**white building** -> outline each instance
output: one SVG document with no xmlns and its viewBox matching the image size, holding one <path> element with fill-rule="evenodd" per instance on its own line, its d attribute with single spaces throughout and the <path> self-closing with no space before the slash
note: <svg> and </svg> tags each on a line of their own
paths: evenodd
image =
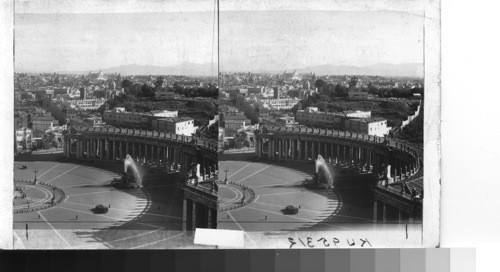
<svg viewBox="0 0 500 272">
<path fill-rule="evenodd" d="M 101 99 L 79 99 L 67 100 L 69 103 L 74 105 L 82 110 L 98 110 L 107 100 L 103 98 L 99 98 Z"/>
<path fill-rule="evenodd" d="M 163 131 L 168 133 L 188 136 L 192 136 L 196 131 L 197 127 L 194 126 L 194 119 L 187 117 L 170 117 L 166 118 L 152 119 L 152 129 Z"/>
<path fill-rule="evenodd" d="M 389 133 L 390 127 L 387 127 L 387 120 L 383 118 L 376 117 L 374 118 L 367 118 L 353 119 L 349 119 L 345 121 L 345 130 L 357 133 L 361 133 L 371 135 L 383 137 Z"/>
<path fill-rule="evenodd" d="M 288 110 L 294 107 L 300 100 L 296 98 L 281 98 L 279 99 L 265 99 L 261 100 L 262 103 L 268 105 L 272 108 L 278 110 Z"/>
</svg>

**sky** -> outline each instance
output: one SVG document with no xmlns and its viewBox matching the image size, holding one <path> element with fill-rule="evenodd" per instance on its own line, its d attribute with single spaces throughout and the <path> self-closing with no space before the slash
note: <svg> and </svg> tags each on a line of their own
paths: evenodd
<svg viewBox="0 0 500 272">
<path fill-rule="evenodd" d="M 214 15 L 213 11 L 191 11 L 185 12 L 173 11 L 175 12 L 115 13 L 15 13 L 15 69 L 19 71 L 46 72 L 71 71 L 85 71 L 131 64 L 164 66 L 177 65 L 185 62 L 203 64 L 212 62 L 212 37 L 215 37 L 214 50 L 214 62 L 217 62 L 217 33 L 213 36 L 213 25 Z"/>
<path fill-rule="evenodd" d="M 383 63 L 423 63 L 423 0 L 325 0 L 279 1 L 257 0 L 219 0 L 219 36 L 213 41 L 214 0 L 67 0 L 63 1 L 49 0 L 20 0 L 15 2 L 15 67 L 16 71 L 50 72 L 95 70 L 130 64 L 166 66 L 177 65 L 186 62 L 200 64 L 218 62 L 221 71 L 287 70 L 325 64 L 362 66 Z"/>
<path fill-rule="evenodd" d="M 359 10 L 320 11 L 316 10 L 263 10 L 239 11 L 229 10 L 220 12 L 220 34 L 219 38 L 220 50 L 220 68 L 221 72 L 273 70 L 284 70 L 326 64 L 341 65 L 364 66 L 382 63 L 400 64 L 405 63 L 423 63 L 423 17 L 419 11 L 385 11 L 372 9 L 367 11 Z"/>
</svg>

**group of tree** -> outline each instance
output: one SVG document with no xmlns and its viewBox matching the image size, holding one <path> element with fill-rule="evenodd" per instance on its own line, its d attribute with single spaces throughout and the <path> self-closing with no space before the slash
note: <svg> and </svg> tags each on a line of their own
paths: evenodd
<svg viewBox="0 0 500 272">
<path fill-rule="evenodd" d="M 212 84 L 207 87 L 185 87 L 178 83 L 174 83 L 172 91 L 177 94 L 187 97 L 203 97 L 214 98 L 218 98 L 218 88 L 214 85 Z"/>
<path fill-rule="evenodd" d="M 314 84 L 315 87 L 318 88 L 318 92 L 327 96 L 331 98 L 343 98 L 348 97 L 348 88 L 338 83 L 337 84 L 329 83 L 328 83 L 321 79 L 318 79 Z"/>
<path fill-rule="evenodd" d="M 205 97 L 218 98 L 218 90 L 216 86 L 212 84 L 207 87 L 186 87 L 179 83 L 174 83 L 172 87 L 163 87 L 164 79 L 161 77 L 157 77 L 153 87 L 145 83 L 144 84 L 134 83 L 127 79 L 123 80 L 120 85 L 124 88 L 125 93 L 134 96 L 138 98 L 155 98 L 155 92 L 162 91 L 170 91 L 185 97 Z"/>
<path fill-rule="evenodd" d="M 386 88 L 378 89 L 369 84 L 368 87 L 368 92 L 372 94 L 376 95 L 381 98 L 388 98 L 392 97 L 399 98 L 406 98 L 413 97 L 415 93 L 416 94 L 420 94 L 422 97 L 424 94 L 424 89 L 422 88 Z"/>
<path fill-rule="evenodd" d="M 155 97 L 155 89 L 151 86 L 145 83 L 143 84 L 134 83 L 127 79 L 126 79 L 122 81 L 121 85 L 124 90 L 126 94 L 139 98 L 143 97 L 150 98 L 151 98 Z"/>
</svg>

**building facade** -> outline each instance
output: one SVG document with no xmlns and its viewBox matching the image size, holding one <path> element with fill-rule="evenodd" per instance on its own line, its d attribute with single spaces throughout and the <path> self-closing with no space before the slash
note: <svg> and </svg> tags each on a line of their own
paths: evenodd
<svg viewBox="0 0 500 272">
<path fill-rule="evenodd" d="M 180 135 L 191 136 L 195 133 L 197 128 L 194 125 L 194 119 L 187 117 L 169 117 L 165 118 L 151 119 L 151 128 L 155 130 L 163 131 L 174 134 Z"/>
</svg>

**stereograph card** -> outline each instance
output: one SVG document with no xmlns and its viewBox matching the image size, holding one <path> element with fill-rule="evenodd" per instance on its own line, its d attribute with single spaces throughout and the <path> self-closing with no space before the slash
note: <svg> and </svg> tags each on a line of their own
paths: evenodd
<svg viewBox="0 0 500 272">
<path fill-rule="evenodd" d="M 439 1 L 423 0 L 401 1 L 258 1 L 198 0 L 193 1 L 50 1 L 19 1 L 2 4 L 3 35 L 8 41 L 2 44 L 2 86 L 8 94 L 2 101 L 3 124 L 15 134 L 3 133 L 7 144 L 3 146 L 2 201 L 2 248 L 25 249 L 71 249 L 308 248 L 434 247 L 439 245 L 440 171 L 440 18 Z"/>
</svg>

